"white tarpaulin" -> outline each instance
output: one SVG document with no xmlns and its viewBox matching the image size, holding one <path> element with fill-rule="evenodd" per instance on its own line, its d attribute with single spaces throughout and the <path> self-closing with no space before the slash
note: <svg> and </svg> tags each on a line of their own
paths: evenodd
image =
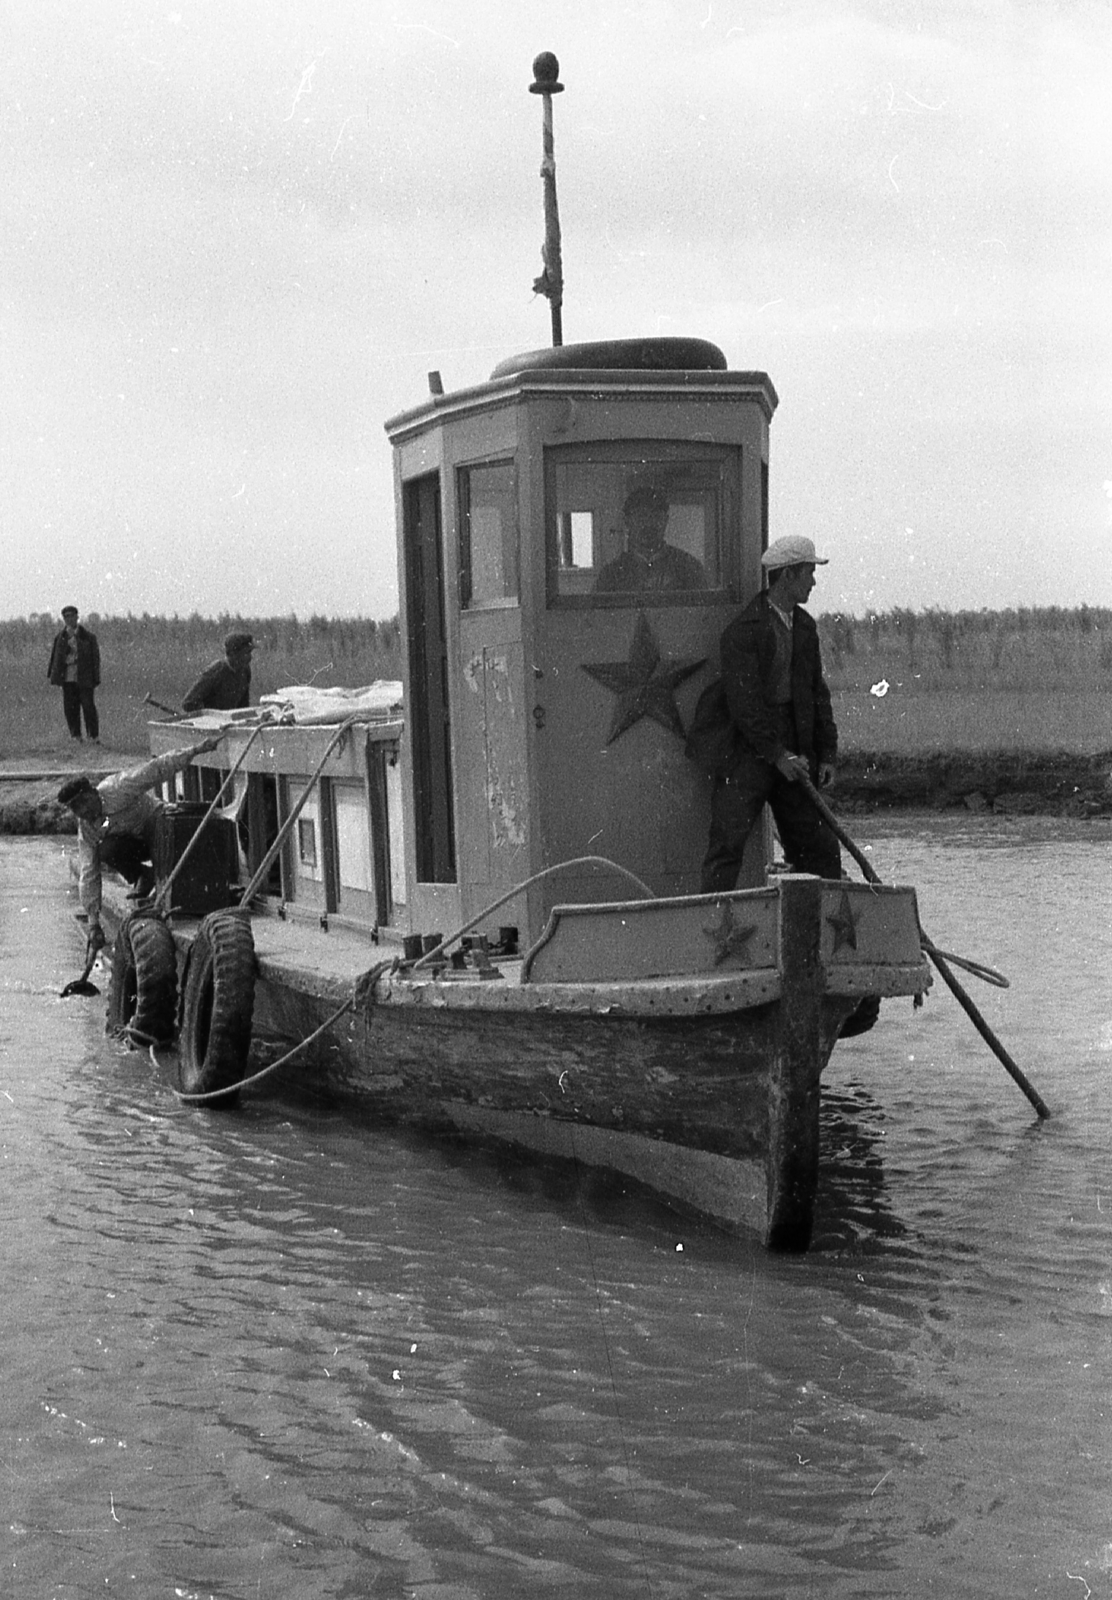
<svg viewBox="0 0 1112 1600">
<path fill-rule="evenodd" d="M 260 697 L 259 710 L 272 710 L 280 721 L 298 724 L 338 724 L 354 714 L 371 722 L 398 719 L 403 716 L 403 684 L 397 680 L 377 680 L 371 684 L 360 688 L 320 688 L 309 685 L 288 686 Z"/>
</svg>

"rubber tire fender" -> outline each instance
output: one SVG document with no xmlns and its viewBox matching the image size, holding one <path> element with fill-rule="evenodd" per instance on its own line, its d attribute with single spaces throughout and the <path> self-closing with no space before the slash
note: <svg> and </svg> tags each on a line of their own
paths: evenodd
<svg viewBox="0 0 1112 1600">
<path fill-rule="evenodd" d="M 238 1098 L 238 1085 L 246 1075 L 251 1041 L 257 964 L 249 916 L 234 910 L 219 910 L 208 914 L 201 922 L 191 948 L 184 981 L 179 1044 L 179 1084 L 185 1094 L 208 1094 L 223 1090 L 229 1091 L 206 1104 L 216 1109 L 234 1106 Z"/>
<path fill-rule="evenodd" d="M 129 914 L 120 925 L 114 943 L 105 1031 L 147 1044 L 165 1045 L 173 1039 L 177 1006 L 177 973 L 176 952 L 172 932 L 160 917 L 140 912 Z"/>
</svg>

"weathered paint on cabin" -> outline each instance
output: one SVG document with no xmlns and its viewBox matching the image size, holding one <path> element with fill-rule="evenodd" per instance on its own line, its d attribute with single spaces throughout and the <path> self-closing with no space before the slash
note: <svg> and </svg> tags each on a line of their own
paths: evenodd
<svg viewBox="0 0 1112 1600">
<path fill-rule="evenodd" d="M 404 874 L 405 830 L 399 767 L 400 722 L 355 724 L 326 762 L 262 891 L 284 914 L 344 922 L 401 938 L 409 931 Z M 333 726 L 268 726 L 250 747 L 221 807 L 239 820 L 245 882 L 256 868 L 304 792 L 335 730 Z M 254 730 L 247 724 L 230 728 L 222 747 L 179 775 L 168 798 L 212 800 L 223 776 L 242 753 Z M 151 726 L 152 750 L 156 755 L 183 743 L 182 723 L 156 723 Z"/>
<path fill-rule="evenodd" d="M 486 385 L 432 399 L 386 424 L 394 449 L 408 739 L 403 761 L 410 912 L 414 929 L 449 931 L 540 870 L 587 855 L 611 858 L 664 896 L 696 892 L 707 837 L 709 781 L 684 755 L 684 733 L 699 693 L 716 672 L 721 630 L 760 586 L 759 557 L 767 541 L 768 431 L 777 396 L 766 374 L 719 370 L 546 367 L 504 363 Z M 618 590 L 605 587 L 623 544 L 620 519 L 626 494 L 642 485 L 658 486 L 669 502 L 665 539 L 702 565 L 706 587 L 678 592 Z M 537 938 L 554 903 L 620 899 L 628 890 L 614 874 L 590 866 L 554 874 L 491 921 L 517 922 L 524 943 Z M 743 885 L 763 882 L 763 841 L 756 840 Z"/>
</svg>

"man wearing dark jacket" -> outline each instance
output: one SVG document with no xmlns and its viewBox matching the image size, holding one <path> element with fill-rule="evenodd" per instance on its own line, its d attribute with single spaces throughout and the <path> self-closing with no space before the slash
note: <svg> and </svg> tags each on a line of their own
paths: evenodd
<svg viewBox="0 0 1112 1600">
<path fill-rule="evenodd" d="M 702 893 L 715 893 L 735 889 L 746 841 L 766 802 L 773 813 L 788 862 L 794 869 L 830 879 L 841 877 L 840 845 L 798 783 L 801 775 L 822 786 L 830 781 L 838 748 L 829 690 L 823 677 L 816 623 L 802 607 L 814 587 L 816 565 L 827 561 L 817 557 L 811 540 L 794 534 L 775 541 L 761 559 L 769 584 L 724 631 L 721 643 L 722 684 L 736 736 L 734 754 L 716 776 L 712 795 L 710 838 L 702 872 Z"/>
<path fill-rule="evenodd" d="M 231 710 L 247 707 L 250 703 L 251 659 L 254 643 L 251 635 L 242 631 L 228 634 L 224 641 L 225 657 L 210 664 L 182 700 L 182 710 L 188 713 L 195 713 L 204 709 Z"/>
<path fill-rule="evenodd" d="M 94 693 L 100 682 L 100 653 L 96 636 L 79 624 L 77 607 L 67 606 L 62 609 L 63 628 L 53 640 L 48 667 L 48 678 L 51 684 L 62 687 L 64 715 L 71 737 L 80 742 L 82 713 L 84 718 L 86 736 L 93 742 L 99 742 L 99 722 Z"/>
</svg>

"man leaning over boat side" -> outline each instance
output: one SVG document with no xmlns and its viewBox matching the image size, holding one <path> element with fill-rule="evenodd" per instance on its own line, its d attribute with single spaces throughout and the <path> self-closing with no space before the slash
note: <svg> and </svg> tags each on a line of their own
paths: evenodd
<svg viewBox="0 0 1112 1600">
<path fill-rule="evenodd" d="M 103 868 L 114 870 L 135 887 L 137 898 L 150 893 L 154 886 L 153 854 L 158 817 L 164 809 L 162 801 L 148 792 L 188 766 L 197 755 L 217 749 L 223 735 L 215 735 L 189 747 L 171 751 L 138 766 L 111 774 L 95 786 L 87 776 L 70 779 L 60 789 L 56 798 L 78 818 L 80 870 L 79 897 L 87 919 L 89 948 L 95 950 L 106 942 L 100 923 Z"/>
<path fill-rule="evenodd" d="M 721 642 L 722 689 L 735 737 L 733 753 L 715 773 L 708 847 L 702 870 L 701 889 L 706 894 L 735 889 L 747 840 L 766 802 L 773 813 L 787 860 L 793 869 L 831 879 L 842 875 L 839 843 L 797 781 L 804 775 L 822 787 L 832 779 L 838 740 L 829 691 L 822 672 L 817 625 L 803 607 L 814 587 L 816 565 L 826 563 L 806 536 L 791 535 L 776 540 L 761 557 L 768 585 L 725 629 Z"/>
<path fill-rule="evenodd" d="M 182 710 L 188 713 L 196 713 L 205 709 L 228 710 L 242 709 L 250 705 L 251 663 L 254 641 L 251 634 L 244 632 L 232 632 L 223 640 L 225 656 L 211 663 L 187 692 L 182 701 Z"/>
</svg>

